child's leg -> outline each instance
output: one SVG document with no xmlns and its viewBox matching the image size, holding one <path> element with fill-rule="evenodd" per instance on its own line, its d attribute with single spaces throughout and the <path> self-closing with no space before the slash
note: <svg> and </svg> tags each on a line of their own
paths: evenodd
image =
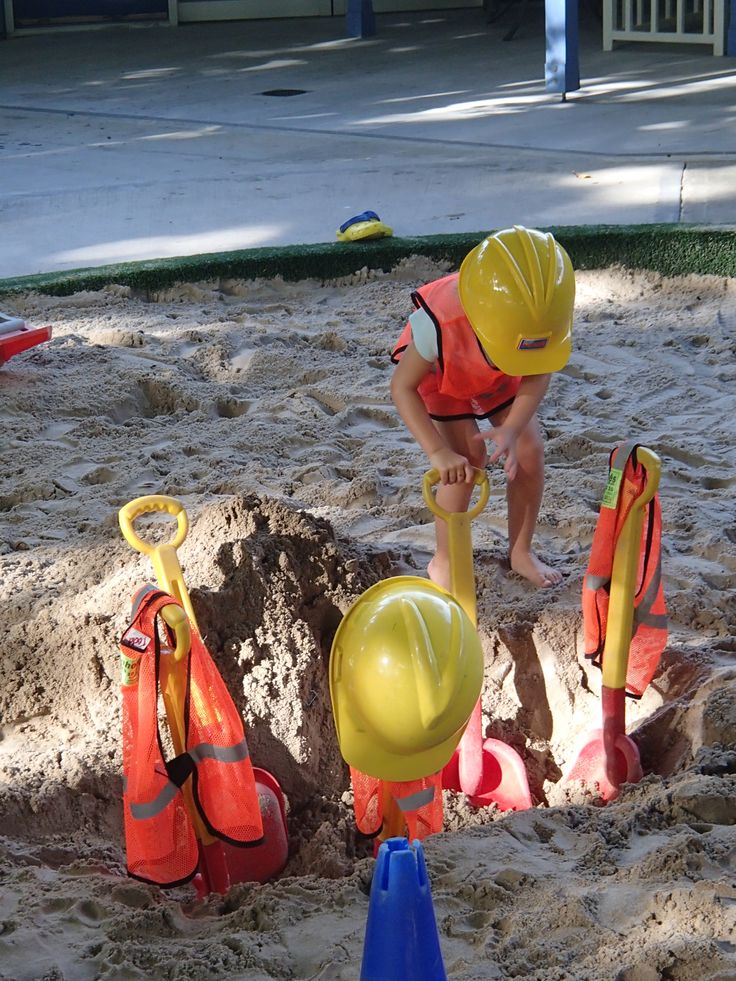
<svg viewBox="0 0 736 981">
<path fill-rule="evenodd" d="M 434 424 L 452 450 L 466 457 L 475 468 L 482 469 L 487 461 L 487 453 L 484 442 L 472 439 L 480 432 L 474 419 L 459 419 L 441 422 L 434 420 Z M 435 523 L 436 533 L 436 551 L 428 566 L 428 574 L 432 581 L 449 590 L 450 582 L 448 531 L 446 522 L 438 518 Z M 473 491 L 474 484 L 462 483 L 458 484 L 443 484 L 438 487 L 436 494 L 437 503 L 447 512 L 455 513 L 467 510 Z"/>
<path fill-rule="evenodd" d="M 542 562 L 532 550 L 532 541 L 541 504 L 544 486 L 544 445 L 538 420 L 535 414 L 519 436 L 517 442 L 518 469 L 514 480 L 507 483 L 509 559 L 512 570 L 538 586 L 547 587 L 559 584 L 563 580 L 560 572 Z M 494 417 L 494 424 L 499 424 L 499 417 Z"/>
</svg>

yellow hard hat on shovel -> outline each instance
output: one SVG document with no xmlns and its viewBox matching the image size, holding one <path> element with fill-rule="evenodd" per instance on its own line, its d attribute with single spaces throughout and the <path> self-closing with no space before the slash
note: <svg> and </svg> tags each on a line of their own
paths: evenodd
<svg viewBox="0 0 736 981">
<path fill-rule="evenodd" d="M 372 586 L 352 605 L 343 619 L 333 641 L 330 665 L 330 691 L 340 750 L 347 764 L 369 775 L 387 781 L 416 780 L 439 771 L 450 760 L 480 694 L 483 671 L 483 653 L 475 628 L 459 603 L 446 590 L 420 577 L 395 577 Z"/>
</svg>

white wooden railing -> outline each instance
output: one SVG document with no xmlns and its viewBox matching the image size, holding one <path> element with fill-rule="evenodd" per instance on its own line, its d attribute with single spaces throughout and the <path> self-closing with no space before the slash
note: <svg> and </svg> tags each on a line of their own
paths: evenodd
<svg viewBox="0 0 736 981">
<path fill-rule="evenodd" d="M 603 50 L 611 51 L 615 41 L 639 41 L 695 44 L 700 43 L 712 46 L 714 55 L 720 56 L 724 54 L 726 0 L 603 0 Z"/>
</svg>

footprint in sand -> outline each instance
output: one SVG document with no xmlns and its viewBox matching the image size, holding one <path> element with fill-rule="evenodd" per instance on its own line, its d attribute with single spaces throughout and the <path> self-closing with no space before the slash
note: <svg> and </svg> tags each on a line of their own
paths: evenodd
<svg viewBox="0 0 736 981">
<path fill-rule="evenodd" d="M 400 421 L 395 413 L 376 407 L 356 407 L 345 414 L 341 420 L 341 427 L 353 436 L 364 436 L 388 429 L 395 429 L 399 427 Z"/>
<path fill-rule="evenodd" d="M 90 343 L 95 345 L 115 347 L 126 347 L 131 348 L 144 346 L 146 339 L 143 331 L 139 330 L 137 331 L 117 329 L 111 329 L 92 331 L 89 336 Z"/>
<path fill-rule="evenodd" d="M 133 390 L 127 398 L 109 408 L 107 415 L 114 423 L 121 424 L 135 417 L 150 418 L 175 414 L 180 411 L 192 412 L 202 408 L 199 400 L 174 386 L 158 378 L 147 377 L 138 382 L 137 390 Z"/>
<path fill-rule="evenodd" d="M 216 400 L 215 407 L 217 416 L 221 418 L 238 418 L 244 415 L 249 411 L 251 404 L 249 400 L 231 397 Z"/>
</svg>

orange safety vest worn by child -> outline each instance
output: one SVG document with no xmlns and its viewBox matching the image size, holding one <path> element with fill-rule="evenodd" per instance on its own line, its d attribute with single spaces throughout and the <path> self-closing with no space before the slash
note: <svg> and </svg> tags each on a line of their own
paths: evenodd
<svg viewBox="0 0 736 981">
<path fill-rule="evenodd" d="M 645 491 L 646 471 L 636 460 L 636 443 L 630 442 L 620 446 L 612 453 L 609 465 L 609 482 L 594 534 L 589 562 L 583 584 L 582 601 L 585 656 L 600 668 L 605 645 L 611 580 L 616 545 L 633 503 Z M 668 638 L 667 614 L 661 572 L 661 511 L 659 499 L 657 493 L 646 506 L 642 533 L 637 583 L 634 601 L 633 634 L 629 650 L 626 683 L 627 694 L 637 698 L 642 695 L 655 673 Z"/>
<path fill-rule="evenodd" d="M 172 651 L 160 643 L 159 614 L 164 606 L 181 604 L 164 592 L 148 585 L 135 594 L 132 621 L 120 641 L 122 667 L 124 806 L 127 866 L 130 876 L 162 886 L 173 886 L 189 881 L 197 871 L 199 859 L 197 839 L 182 788 L 190 777 L 190 803 L 210 835 L 237 846 L 260 844 L 263 834 L 258 795 L 241 717 L 196 629 L 191 628 L 191 647 L 181 674 L 186 679 L 184 713 L 186 743 L 184 752 L 167 760 L 159 722 L 159 683 L 163 657 L 173 657 Z M 170 629 L 160 621 L 172 649 L 175 645 Z"/>
<path fill-rule="evenodd" d="M 424 311 L 435 327 L 437 355 L 433 371 L 424 378 L 417 389 L 431 418 L 441 421 L 463 418 L 488 418 L 511 404 L 519 388 L 520 377 L 507 375 L 491 365 L 461 305 L 457 287 L 459 273 L 454 273 L 423 286 L 411 295 L 417 310 Z M 391 355 L 391 360 L 397 364 L 412 339 L 412 319 L 405 326 Z"/>
</svg>

